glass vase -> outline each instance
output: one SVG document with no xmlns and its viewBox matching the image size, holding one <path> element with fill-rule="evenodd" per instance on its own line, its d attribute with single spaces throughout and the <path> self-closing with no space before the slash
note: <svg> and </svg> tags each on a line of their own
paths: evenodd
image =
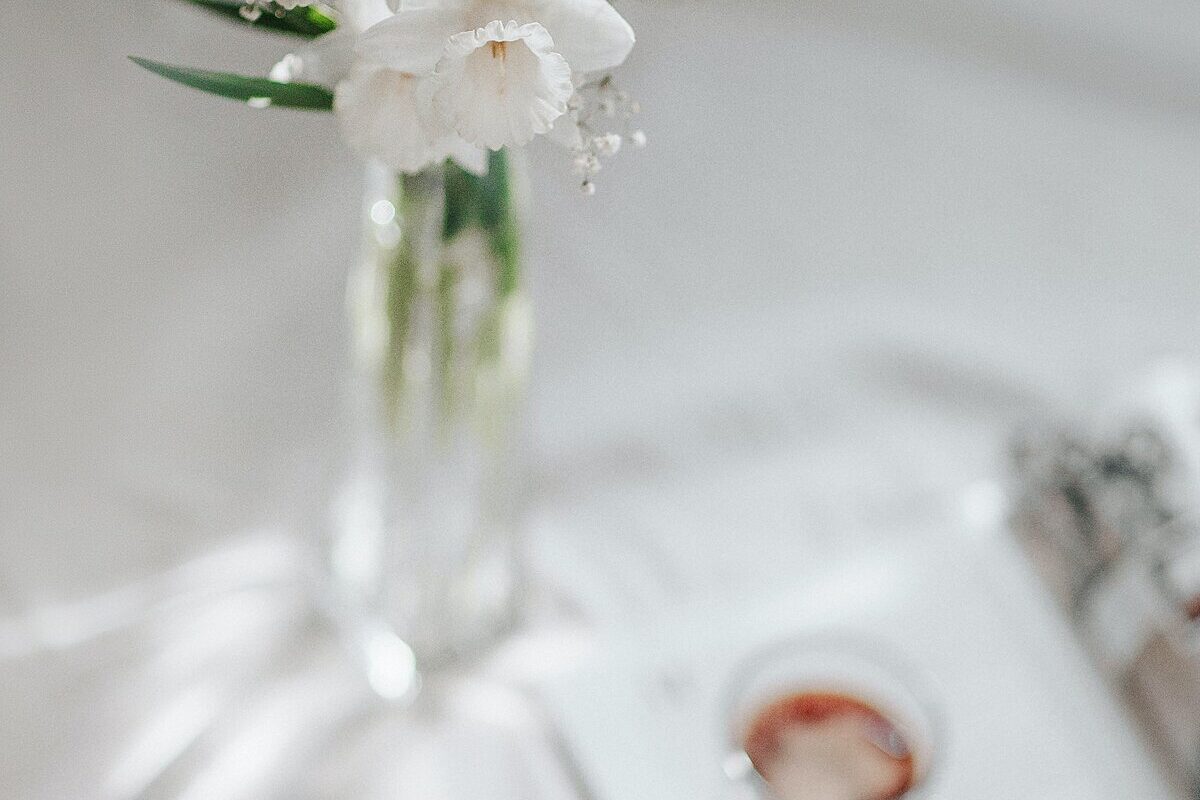
<svg viewBox="0 0 1200 800">
<path fill-rule="evenodd" d="M 378 165 L 368 168 L 362 259 L 349 278 L 347 302 L 352 344 L 352 377 L 348 399 L 354 446 L 348 478 L 335 508 L 330 555 L 334 610 L 363 660 L 372 686 L 381 694 L 395 698 L 414 691 L 422 673 L 470 661 L 497 641 L 516 622 L 524 585 L 519 530 L 524 467 L 521 426 L 532 333 L 531 314 L 521 272 L 513 167 L 504 151 L 490 154 L 487 175 L 478 177 L 450 161 L 417 174 L 400 176 Z"/>
</svg>

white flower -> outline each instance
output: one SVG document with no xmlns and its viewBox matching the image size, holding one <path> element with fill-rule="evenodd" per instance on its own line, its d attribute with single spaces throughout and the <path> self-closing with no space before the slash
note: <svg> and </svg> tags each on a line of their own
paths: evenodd
<svg viewBox="0 0 1200 800">
<path fill-rule="evenodd" d="M 467 170 L 477 174 L 486 173 L 486 155 L 484 151 L 467 143 L 447 128 L 430 122 L 427 93 L 422 90 L 423 81 L 410 73 L 399 72 L 357 57 L 354 48 L 360 32 L 392 14 L 384 0 L 342 0 L 335 5 L 342 20 L 337 29 L 313 40 L 307 47 L 286 56 L 271 71 L 270 78 L 284 82 L 299 81 L 327 85 L 335 88 L 334 109 L 344 138 L 351 147 L 362 155 L 378 159 L 391 168 L 403 172 L 415 172 L 451 157 Z"/>
<path fill-rule="evenodd" d="M 332 0 L 340 22 L 337 29 L 281 61 L 270 73 L 275 80 L 312 82 L 334 87 L 334 110 L 346 140 L 359 153 L 378 158 L 399 171 L 412 172 L 451 157 L 473 172 L 486 170 L 485 149 L 521 145 L 544 133 L 581 155 L 613 155 L 620 146 L 620 136 L 594 131 L 579 112 L 578 93 L 584 85 L 608 87 L 610 79 L 587 83 L 577 75 L 615 67 L 624 61 L 634 44 L 634 32 L 606 0 Z M 285 0 L 295 6 L 303 0 Z"/>
<path fill-rule="evenodd" d="M 356 34 L 361 33 L 392 14 L 387 0 L 334 0 L 331 5 L 337 11 L 339 18 L 339 27 L 352 29 Z"/>
<path fill-rule="evenodd" d="M 518 24 L 512 20 L 506 25 L 494 20 L 484 28 L 457 34 L 451 38 L 430 80 L 432 106 L 440 118 L 466 140 L 480 146 L 496 149 L 509 145 L 523 145 L 535 136 L 550 131 L 553 121 L 567 112 L 567 102 L 574 92 L 569 65 L 561 55 L 552 51 L 553 43 L 545 28 L 537 23 Z"/>
<path fill-rule="evenodd" d="M 314 83 L 333 87 L 348 75 L 358 58 L 355 52 L 355 46 L 361 32 L 392 15 L 386 0 L 337 0 L 331 4 L 337 13 L 339 24 L 333 31 L 317 37 L 300 49 L 284 57 L 270 73 L 273 80 Z"/>
<path fill-rule="evenodd" d="M 573 90 L 571 74 L 613 68 L 625 60 L 634 43 L 634 32 L 606 0 L 392 0 L 396 14 L 371 27 L 358 41 L 362 57 L 398 72 L 430 77 L 429 100 L 439 120 L 474 145 L 496 149 L 529 141 L 533 136 L 551 131 L 555 121 L 566 113 Z"/>
<path fill-rule="evenodd" d="M 465 168 L 480 175 L 486 171 L 486 159 L 483 151 L 468 144 L 459 137 L 429 127 L 423 120 L 420 94 L 421 80 L 412 75 L 362 62 L 354 65 L 347 77 L 338 83 L 335 94 L 334 109 L 346 141 L 354 149 L 364 155 L 377 158 L 397 171 L 412 173 L 452 157 Z"/>
</svg>

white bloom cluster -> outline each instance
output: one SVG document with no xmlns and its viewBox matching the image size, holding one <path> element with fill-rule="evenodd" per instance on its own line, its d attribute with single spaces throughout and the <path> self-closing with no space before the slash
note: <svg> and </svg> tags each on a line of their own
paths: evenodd
<svg viewBox="0 0 1200 800">
<path fill-rule="evenodd" d="M 618 89 L 611 75 L 606 75 L 599 79 L 585 82 L 578 86 L 569 104 L 569 112 L 563 119 L 566 124 L 555 126 L 556 138 L 575 153 L 574 164 L 576 173 L 582 177 L 581 189 L 587 196 L 596 193 L 593 178 L 602 168 L 602 158 L 614 157 L 626 142 L 638 148 L 646 146 L 646 134 L 632 126 L 632 120 L 640 111 L 639 105 L 625 91 Z"/>
<path fill-rule="evenodd" d="M 627 128 L 637 105 L 612 86 L 611 78 L 592 79 L 588 76 L 616 67 L 626 59 L 634 44 L 634 31 L 606 0 L 339 0 L 332 3 L 339 16 L 339 29 L 316 39 L 310 49 L 289 55 L 271 72 L 274 79 L 323 83 L 335 87 L 334 109 L 346 140 L 354 149 L 404 172 L 414 172 L 450 156 L 473 172 L 485 169 L 486 150 L 521 145 L 544 133 L 575 151 L 577 164 L 586 157 L 585 192 L 602 156 L 614 155 L 625 139 L 636 143 L 645 138 Z M 603 117 L 621 119 L 621 131 L 603 130 L 597 126 Z"/>
</svg>

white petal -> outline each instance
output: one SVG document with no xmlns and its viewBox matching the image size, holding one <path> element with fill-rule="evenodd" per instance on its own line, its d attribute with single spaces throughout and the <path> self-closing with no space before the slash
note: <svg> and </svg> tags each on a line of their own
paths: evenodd
<svg viewBox="0 0 1200 800">
<path fill-rule="evenodd" d="M 422 7 L 429 7 L 439 5 L 454 5 L 461 8 L 468 0 L 386 0 L 387 4 L 393 12 L 400 12 L 401 10 Z"/>
<path fill-rule="evenodd" d="M 462 30 L 462 4 L 455 2 L 439 2 L 435 0 L 425 0 L 421 2 L 405 2 L 396 14 L 369 28 L 359 38 L 358 51 L 361 56 L 377 64 L 394 70 L 422 75 L 431 71 L 442 55 L 448 38 Z"/>
<path fill-rule="evenodd" d="M 418 113 L 419 79 L 407 74 L 361 62 L 355 65 L 348 78 L 338 84 L 335 94 L 334 106 L 344 137 L 350 146 L 362 155 L 378 158 L 393 169 L 404 172 L 415 172 L 446 157 L 433 146 L 445 134 L 431 132 Z"/>
<path fill-rule="evenodd" d="M 545 26 L 554 40 L 557 49 L 577 72 L 590 72 L 614 68 L 624 62 L 635 44 L 634 30 L 607 0 L 531 0 L 534 18 Z"/>
<path fill-rule="evenodd" d="M 488 162 L 487 151 L 467 142 L 457 135 L 453 134 L 444 139 L 438 144 L 438 149 L 468 172 L 481 177 L 486 175 L 488 171 Z"/>
<path fill-rule="evenodd" d="M 521 24 L 538 21 L 532 14 L 532 8 L 529 0 L 469 0 L 464 9 L 463 25 L 459 30 L 472 30 L 485 27 L 493 20 L 510 21 L 514 20 Z"/>
<path fill-rule="evenodd" d="M 356 35 L 353 30 L 339 28 L 314 39 L 279 63 L 272 72 L 272 78 L 286 82 L 299 82 L 321 84 L 332 87 L 347 76 L 355 60 L 354 50 Z"/>
<path fill-rule="evenodd" d="M 387 0 L 337 0 L 332 5 L 341 14 L 340 27 L 347 27 L 359 33 L 391 16 L 392 10 L 389 6 Z"/>
<path fill-rule="evenodd" d="M 544 27 L 537 23 L 521 25 L 511 21 L 506 25 L 497 20 L 480 29 L 457 34 L 448 41 L 444 54 L 430 80 L 433 89 L 433 105 L 440 117 L 470 143 L 492 149 L 523 144 L 550 130 L 553 122 L 567 111 L 567 102 L 573 92 L 570 67 L 562 56 L 552 50 L 554 43 Z"/>
</svg>

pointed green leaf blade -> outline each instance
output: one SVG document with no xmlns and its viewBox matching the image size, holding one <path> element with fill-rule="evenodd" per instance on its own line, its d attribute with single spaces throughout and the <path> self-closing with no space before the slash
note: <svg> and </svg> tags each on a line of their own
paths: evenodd
<svg viewBox="0 0 1200 800">
<path fill-rule="evenodd" d="M 129 56 L 133 62 L 146 69 L 168 79 L 193 88 L 227 98 L 264 105 L 312 110 L 332 110 L 333 94 L 327 87 L 302 83 L 284 83 L 263 78 L 249 77 L 229 73 L 200 70 L 170 65 L 138 57 Z"/>
</svg>

